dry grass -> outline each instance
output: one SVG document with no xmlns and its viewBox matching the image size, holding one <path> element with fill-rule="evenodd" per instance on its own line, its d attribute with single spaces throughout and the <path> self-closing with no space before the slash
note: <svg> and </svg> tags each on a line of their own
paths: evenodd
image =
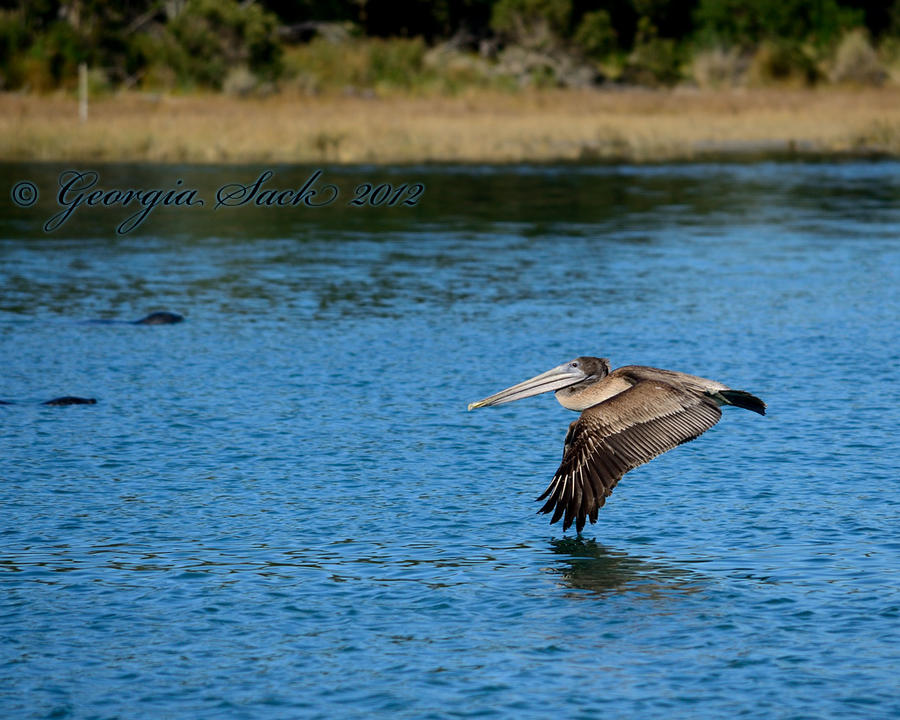
<svg viewBox="0 0 900 720">
<path fill-rule="evenodd" d="M 831 90 L 804 89 L 629 91 L 545 91 L 513 94 L 482 92 L 456 97 L 392 97 L 386 98 L 277 96 L 260 99 L 239 99 L 222 96 L 148 97 L 135 94 L 118 95 L 91 103 L 89 122 L 79 124 L 76 100 L 66 96 L 0 95 L 0 160 L 294 163 L 503 162 L 600 159 L 635 161 L 691 160 L 716 155 L 776 152 L 843 153 L 880 152 L 900 155 L 900 88 Z"/>
</svg>

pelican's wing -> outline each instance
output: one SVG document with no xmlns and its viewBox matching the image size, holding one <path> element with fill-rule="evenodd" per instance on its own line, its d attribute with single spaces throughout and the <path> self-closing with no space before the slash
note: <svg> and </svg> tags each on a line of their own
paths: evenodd
<svg viewBox="0 0 900 720">
<path fill-rule="evenodd" d="M 643 381 L 620 393 L 585 410 L 577 421 L 571 423 L 566 439 L 562 462 L 548 488 L 537 500 L 548 499 L 539 512 L 548 513 L 553 509 L 552 524 L 564 516 L 563 531 L 575 521 L 577 531 L 581 532 L 587 517 L 594 524 L 599 509 L 624 474 L 682 443 L 692 440 L 713 426 L 721 418 L 721 411 L 715 401 L 707 395 L 684 390 L 660 381 Z"/>
</svg>

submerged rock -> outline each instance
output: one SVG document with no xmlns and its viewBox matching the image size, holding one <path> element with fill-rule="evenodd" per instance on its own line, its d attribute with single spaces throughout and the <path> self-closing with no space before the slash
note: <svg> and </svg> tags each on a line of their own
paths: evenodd
<svg viewBox="0 0 900 720">
<path fill-rule="evenodd" d="M 134 322 L 134 324 L 149 325 L 163 325 L 181 323 L 184 319 L 180 314 L 163 311 L 151 313 L 143 318 Z"/>
<path fill-rule="evenodd" d="M 42 405 L 50 406 L 62 406 L 77 405 L 96 404 L 97 400 L 93 398 L 83 398 L 75 396 L 62 396 L 43 402 Z"/>
</svg>

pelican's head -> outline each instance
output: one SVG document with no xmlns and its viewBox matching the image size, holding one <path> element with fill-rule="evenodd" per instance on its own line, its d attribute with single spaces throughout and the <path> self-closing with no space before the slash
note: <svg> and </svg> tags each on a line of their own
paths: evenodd
<svg viewBox="0 0 900 720">
<path fill-rule="evenodd" d="M 502 404 L 551 391 L 555 391 L 581 383 L 591 383 L 601 379 L 610 373 L 610 364 L 607 359 L 586 356 L 582 356 L 556 367 L 530 379 L 501 391 L 484 399 L 467 405 L 470 411 L 477 408 Z"/>
</svg>

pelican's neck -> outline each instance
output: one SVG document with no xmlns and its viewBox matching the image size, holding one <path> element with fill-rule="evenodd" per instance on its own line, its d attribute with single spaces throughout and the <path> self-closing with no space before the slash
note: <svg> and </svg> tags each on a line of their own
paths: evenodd
<svg viewBox="0 0 900 720">
<path fill-rule="evenodd" d="M 556 391 L 555 396 L 559 403 L 566 409 L 578 412 L 583 411 L 587 406 L 583 406 L 583 400 L 578 396 L 583 393 L 584 388 L 580 384 L 568 387 Z"/>
<path fill-rule="evenodd" d="M 580 412 L 630 388 L 633 384 L 624 378 L 613 375 L 598 379 L 592 378 L 556 391 L 555 395 L 559 403 L 565 408 L 573 411 Z"/>
</svg>

